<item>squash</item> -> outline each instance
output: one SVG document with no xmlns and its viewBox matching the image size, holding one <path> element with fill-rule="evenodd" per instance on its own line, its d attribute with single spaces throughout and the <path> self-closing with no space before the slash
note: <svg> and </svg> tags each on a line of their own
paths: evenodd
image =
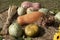
<svg viewBox="0 0 60 40">
<path fill-rule="evenodd" d="M 32 7 L 27 8 L 27 12 L 26 10 L 27 14 L 34 12 L 36 10 Z"/>
<path fill-rule="evenodd" d="M 37 2 L 33 3 L 32 2 L 32 7 L 36 10 L 40 9 L 41 8 L 41 4 Z"/>
<path fill-rule="evenodd" d="M 27 1 L 23 1 L 25 2 L 22 2 L 21 7 L 27 8 L 32 7 L 32 2 Z"/>
<path fill-rule="evenodd" d="M 25 8 L 21 7 L 20 6 L 17 10 L 18 15 L 20 15 L 20 16 L 24 14 L 25 14 L 26 10 Z"/>
<path fill-rule="evenodd" d="M 11 36 L 18 37 L 22 35 L 22 30 L 20 26 L 19 24 L 18 26 L 18 24 L 14 22 L 15 23 L 12 23 L 9 27 L 9 33 Z"/>
<path fill-rule="evenodd" d="M 21 25 L 25 24 L 29 24 L 34 22 L 38 20 L 40 17 L 44 16 L 44 14 L 36 11 L 28 14 L 27 14 L 20 16 L 18 16 L 17 21 L 17 23 Z"/>
<path fill-rule="evenodd" d="M 31 37 L 32 36 L 37 36 L 34 34 L 37 34 L 39 29 L 37 25 L 35 24 L 30 24 L 26 26 L 25 29 L 25 33 L 26 35 Z"/>
</svg>

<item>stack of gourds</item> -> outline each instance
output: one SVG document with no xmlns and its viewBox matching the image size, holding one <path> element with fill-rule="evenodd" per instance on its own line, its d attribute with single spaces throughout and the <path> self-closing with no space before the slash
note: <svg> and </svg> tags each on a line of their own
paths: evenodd
<svg viewBox="0 0 60 40">
<path fill-rule="evenodd" d="M 21 29 L 22 25 L 26 25 L 24 29 L 25 35 L 30 37 L 34 36 L 38 33 L 39 29 L 39 26 L 38 25 L 33 22 L 35 22 L 40 18 L 47 15 L 47 14 L 51 14 L 54 15 L 55 20 L 58 22 L 60 22 L 60 18 L 59 15 L 60 17 L 60 12 L 56 13 L 55 13 L 52 11 L 46 8 L 42 8 L 40 3 L 37 2 L 33 3 L 28 1 L 24 1 L 21 5 L 22 6 L 18 7 L 17 12 L 18 16 L 16 20 L 16 22 L 12 23 L 9 27 L 9 33 L 10 35 L 15 37 L 19 37 L 23 35 L 23 31 L 22 27 Z"/>
</svg>

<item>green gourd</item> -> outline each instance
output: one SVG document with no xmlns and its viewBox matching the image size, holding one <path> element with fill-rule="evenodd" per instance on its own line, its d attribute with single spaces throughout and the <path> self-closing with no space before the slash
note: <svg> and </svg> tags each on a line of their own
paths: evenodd
<svg viewBox="0 0 60 40">
<path fill-rule="evenodd" d="M 9 27 L 9 34 L 12 36 L 16 37 L 20 37 L 22 34 L 22 30 L 20 26 L 19 24 L 18 26 L 18 24 L 14 22 L 15 23 L 12 23 Z"/>
</svg>

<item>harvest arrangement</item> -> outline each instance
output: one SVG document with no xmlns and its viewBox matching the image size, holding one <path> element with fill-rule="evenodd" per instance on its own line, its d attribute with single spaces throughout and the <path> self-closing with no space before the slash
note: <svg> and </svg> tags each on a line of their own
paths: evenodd
<svg viewBox="0 0 60 40">
<path fill-rule="evenodd" d="M 54 22 L 56 22 L 60 24 L 60 13 L 58 10 L 56 13 L 56 10 L 52 11 L 46 8 L 42 8 L 40 3 L 36 2 L 32 3 L 34 2 L 25 1 L 20 4 L 22 5 L 18 7 L 14 5 L 10 6 L 9 7 L 8 11 L 8 15 L 6 23 L 5 23 L 3 28 L 2 29 L 1 33 L 0 34 L 2 35 L 9 35 L 15 38 L 18 38 L 24 36 L 23 39 L 29 37 L 35 37 L 40 34 L 39 30 L 40 32 L 40 27 L 45 28 L 43 27 L 49 26 L 54 24 Z M 54 35 L 53 40 L 60 40 L 60 28 L 59 26 L 59 31 Z M 9 39 L 11 40 L 23 40 L 21 39 Z M 8 40 L 8 39 L 4 39 L 7 40 Z M 28 40 L 29 40 L 29 39 L 25 39 Z M 15 17 L 16 17 L 15 19 L 14 17 Z M 13 21 L 13 17 L 14 19 Z M 16 16 L 16 15 L 17 15 L 18 16 Z M 8 36 L 6 36 L 6 37 L 7 37 Z M 5 38 L 5 37 L 4 36 L 4 38 Z M 30 39 L 30 40 L 31 40 L 32 39 Z"/>
</svg>

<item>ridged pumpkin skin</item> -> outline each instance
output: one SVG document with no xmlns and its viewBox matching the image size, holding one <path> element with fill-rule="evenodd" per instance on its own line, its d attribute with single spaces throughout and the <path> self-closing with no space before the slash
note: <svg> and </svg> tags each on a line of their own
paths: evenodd
<svg viewBox="0 0 60 40">
<path fill-rule="evenodd" d="M 16 23 L 14 23 L 10 25 L 9 28 L 9 34 L 12 36 L 18 37 L 22 35 L 22 30 L 18 24 Z"/>
<path fill-rule="evenodd" d="M 25 34 L 28 36 L 34 36 L 38 33 L 38 29 L 39 29 L 37 25 L 35 24 L 30 24 L 31 25 L 27 25 L 25 28 Z"/>
</svg>

